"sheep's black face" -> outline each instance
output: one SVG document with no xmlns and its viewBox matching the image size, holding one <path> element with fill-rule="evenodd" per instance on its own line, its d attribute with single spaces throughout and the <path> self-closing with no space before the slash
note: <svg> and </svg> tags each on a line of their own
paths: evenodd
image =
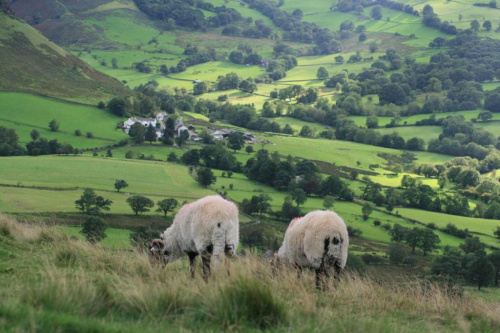
<svg viewBox="0 0 500 333">
<path fill-rule="evenodd" d="M 166 246 L 165 246 L 162 251 L 163 251 L 163 258 L 166 264 L 167 264 L 172 261 L 173 261 L 172 252 L 167 249 Z"/>
<path fill-rule="evenodd" d="M 339 261 L 342 256 L 342 247 L 343 241 L 342 237 L 338 236 L 336 236 L 325 239 L 325 261 L 326 259 L 328 265 L 333 265 L 338 259 Z"/>
</svg>

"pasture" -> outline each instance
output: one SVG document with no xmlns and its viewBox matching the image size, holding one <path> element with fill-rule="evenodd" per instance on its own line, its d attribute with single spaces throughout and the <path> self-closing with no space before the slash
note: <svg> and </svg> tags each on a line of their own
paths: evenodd
<svg viewBox="0 0 500 333">
<path fill-rule="evenodd" d="M 30 132 L 34 129 L 40 132 L 41 136 L 49 139 L 57 139 L 61 143 L 69 143 L 76 148 L 91 148 L 111 145 L 127 137 L 123 131 L 116 128 L 118 122 L 124 120 L 106 111 L 90 106 L 75 104 L 29 94 L 0 92 L 0 125 L 15 129 L 21 144 L 25 144 L 31 141 Z M 57 132 L 50 131 L 48 124 L 53 118 L 61 125 Z M 74 132 L 78 129 L 82 132 L 82 136 L 75 136 Z M 93 138 L 86 138 L 86 132 L 92 132 Z"/>
<path fill-rule="evenodd" d="M 498 220 L 484 219 L 450 215 L 442 213 L 431 212 L 408 208 L 398 208 L 397 210 L 401 216 L 415 220 L 425 224 L 433 223 L 440 228 L 444 228 L 449 223 L 453 224 L 460 229 L 467 229 L 472 232 L 481 239 L 481 241 L 489 245 L 499 247 L 500 245 L 498 239 L 493 236 L 493 231 L 500 226 L 500 221 Z"/>
<path fill-rule="evenodd" d="M 360 144 L 352 142 L 333 140 L 304 138 L 265 134 L 262 137 L 272 142 L 264 147 L 271 152 L 277 151 L 283 156 L 289 155 L 314 160 L 320 160 L 338 165 L 353 167 L 365 170 L 369 170 L 369 165 L 374 164 L 385 165 L 387 161 L 378 156 L 379 153 L 385 153 L 397 155 L 402 153 L 397 150 Z M 418 163 L 442 163 L 453 158 L 450 156 L 425 152 L 414 152 Z"/>
</svg>

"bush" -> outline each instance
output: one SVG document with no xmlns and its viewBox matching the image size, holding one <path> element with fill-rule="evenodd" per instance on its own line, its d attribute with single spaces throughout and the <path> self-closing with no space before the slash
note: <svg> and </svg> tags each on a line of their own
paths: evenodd
<svg viewBox="0 0 500 333">
<path fill-rule="evenodd" d="M 99 242 L 103 239 L 107 237 L 105 231 L 106 227 L 103 222 L 100 218 L 93 216 L 89 216 L 82 225 L 83 229 L 79 232 L 84 235 L 87 240 L 88 241 L 93 244 Z"/>
<path fill-rule="evenodd" d="M 368 254 L 364 254 L 362 257 L 362 261 L 367 264 L 379 264 L 383 263 L 383 259 L 380 256 L 376 255 Z"/>
</svg>

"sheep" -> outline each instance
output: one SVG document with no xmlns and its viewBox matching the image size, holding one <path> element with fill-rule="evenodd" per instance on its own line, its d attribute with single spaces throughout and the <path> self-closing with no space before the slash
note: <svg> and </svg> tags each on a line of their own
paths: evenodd
<svg viewBox="0 0 500 333">
<path fill-rule="evenodd" d="M 226 257 L 226 264 L 228 257 L 234 256 L 239 240 L 239 230 L 238 209 L 235 204 L 217 195 L 212 195 L 200 199 L 194 202 L 182 206 L 178 213 L 177 213 L 171 226 L 165 230 L 161 236 L 163 243 L 162 253 L 165 264 L 172 262 L 180 258 L 184 254 L 188 255 L 190 262 L 190 269 L 191 277 L 194 278 L 195 274 L 195 260 L 198 255 L 201 255 L 203 264 L 203 277 L 206 282 L 210 274 L 210 262 L 212 255 L 214 258 L 214 268 L 217 268 L 220 261 L 220 257 L 224 254 Z"/>
<path fill-rule="evenodd" d="M 347 259 L 349 241 L 347 229 L 344 222 L 340 216 L 332 211 L 327 211 L 317 210 L 306 214 L 303 218 L 293 220 L 286 231 L 283 243 L 276 256 L 278 262 L 283 261 L 292 264 L 299 269 L 299 275 L 303 267 L 314 268 L 316 273 L 316 289 L 323 289 L 328 278 L 327 268 L 333 266 L 336 272 L 335 278 L 337 279 L 341 270 L 345 267 Z"/>
</svg>

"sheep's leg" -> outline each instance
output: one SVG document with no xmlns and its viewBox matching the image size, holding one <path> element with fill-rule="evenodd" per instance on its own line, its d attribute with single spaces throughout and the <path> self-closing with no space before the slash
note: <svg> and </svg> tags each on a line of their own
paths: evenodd
<svg viewBox="0 0 500 333">
<path fill-rule="evenodd" d="M 302 273 L 303 271 L 301 266 L 297 264 L 294 265 L 297 270 L 297 279 L 301 279 L 302 275 Z"/>
<path fill-rule="evenodd" d="M 337 286 L 340 280 L 340 276 L 342 269 L 338 263 L 337 262 L 334 264 L 335 274 L 334 281 L 334 285 Z"/>
<path fill-rule="evenodd" d="M 213 246 L 209 245 L 201 254 L 203 266 L 203 277 L 206 283 L 207 281 L 208 283 L 208 279 L 210 276 L 210 262 L 213 250 Z"/>
<path fill-rule="evenodd" d="M 225 266 L 228 276 L 230 276 L 230 261 L 234 254 L 234 245 L 226 245 L 225 248 Z"/>
<path fill-rule="evenodd" d="M 326 288 L 326 283 L 329 276 L 324 265 L 324 263 L 321 263 L 320 267 L 316 269 L 316 289 L 319 290 L 325 290 Z"/>
<path fill-rule="evenodd" d="M 190 264 L 190 270 L 191 278 L 195 278 L 195 260 L 198 253 L 194 252 L 189 252 L 187 253 L 189 258 Z"/>
</svg>

